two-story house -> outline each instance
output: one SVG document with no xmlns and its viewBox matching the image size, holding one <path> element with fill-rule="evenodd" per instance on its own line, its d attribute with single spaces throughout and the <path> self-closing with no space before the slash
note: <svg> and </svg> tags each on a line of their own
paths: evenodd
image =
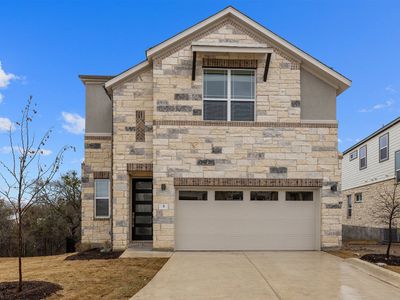
<svg viewBox="0 0 400 300">
<path fill-rule="evenodd" d="M 115 76 L 79 76 L 86 87 L 86 114 L 85 157 L 83 167 L 82 222 L 82 244 L 111 243 L 114 249 L 121 249 L 147 241 L 155 249 L 198 250 L 308 250 L 339 246 L 341 242 L 341 217 L 340 198 L 337 188 L 342 176 L 339 166 L 336 109 L 336 97 L 350 86 L 350 80 L 233 8 L 227 8 L 146 51 L 146 60 Z"/>
<path fill-rule="evenodd" d="M 342 171 L 343 222 L 343 238 L 350 240 L 375 240 L 379 241 L 386 240 L 388 236 L 387 225 L 373 213 L 377 202 L 382 200 L 381 195 L 386 195 L 392 193 L 394 189 L 393 184 L 400 181 L 400 116 L 343 152 Z"/>
</svg>

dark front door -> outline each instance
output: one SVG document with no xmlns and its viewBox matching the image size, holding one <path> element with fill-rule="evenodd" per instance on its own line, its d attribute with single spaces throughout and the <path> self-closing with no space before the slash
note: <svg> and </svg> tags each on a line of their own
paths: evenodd
<svg viewBox="0 0 400 300">
<path fill-rule="evenodd" d="M 152 240 L 153 234 L 153 204 L 152 183 L 152 179 L 134 179 L 132 182 L 132 218 L 133 216 L 132 240 Z"/>
</svg>

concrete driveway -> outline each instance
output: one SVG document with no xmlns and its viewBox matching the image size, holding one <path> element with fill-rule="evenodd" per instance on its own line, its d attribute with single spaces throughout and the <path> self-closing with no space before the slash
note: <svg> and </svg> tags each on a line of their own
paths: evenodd
<svg viewBox="0 0 400 300">
<path fill-rule="evenodd" d="M 199 299 L 306 299 L 400 299 L 400 289 L 379 280 L 345 262 L 339 258 L 323 252 L 312 251 L 308 252 L 176 252 L 148 285 L 132 298 L 136 300 L 143 299 L 172 299 L 176 300 Z"/>
</svg>

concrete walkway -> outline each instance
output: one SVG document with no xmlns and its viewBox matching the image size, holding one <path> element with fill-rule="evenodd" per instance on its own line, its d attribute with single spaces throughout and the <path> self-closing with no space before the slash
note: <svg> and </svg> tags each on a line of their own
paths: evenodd
<svg viewBox="0 0 400 300">
<path fill-rule="evenodd" d="M 281 252 L 176 252 L 148 285 L 132 298 L 136 300 L 150 299 L 154 300 L 161 299 L 185 300 L 190 299 L 290 299 L 400 299 L 400 289 L 379 280 L 358 269 L 339 258 L 323 252 Z"/>
</svg>

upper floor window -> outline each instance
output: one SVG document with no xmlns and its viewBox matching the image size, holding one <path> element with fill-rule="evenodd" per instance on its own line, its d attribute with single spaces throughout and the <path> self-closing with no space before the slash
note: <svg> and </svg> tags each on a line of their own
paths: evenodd
<svg viewBox="0 0 400 300">
<path fill-rule="evenodd" d="M 98 218 L 108 218 L 110 215 L 109 208 L 110 204 L 110 200 L 109 191 L 110 191 L 109 184 L 109 179 L 95 179 L 95 217 Z"/>
<path fill-rule="evenodd" d="M 254 121 L 255 117 L 255 70 L 229 69 L 205 69 L 204 72 L 203 95 L 204 105 L 204 120 L 242 121 Z"/>
<path fill-rule="evenodd" d="M 395 153 L 395 168 L 396 182 L 400 182 L 400 150 Z"/>
<path fill-rule="evenodd" d="M 379 160 L 380 162 L 388 160 L 389 156 L 389 133 L 386 133 L 386 134 L 380 137 L 379 138 Z"/>
<path fill-rule="evenodd" d="M 355 202 L 359 203 L 363 202 L 363 200 L 362 193 L 356 193 L 355 196 Z"/>
<path fill-rule="evenodd" d="M 365 145 L 359 149 L 359 166 L 360 170 L 367 168 L 367 146 Z"/>
<path fill-rule="evenodd" d="M 351 161 L 357 158 L 358 156 L 358 151 L 356 150 L 352 152 L 351 152 L 349 156 L 349 160 Z"/>
</svg>

